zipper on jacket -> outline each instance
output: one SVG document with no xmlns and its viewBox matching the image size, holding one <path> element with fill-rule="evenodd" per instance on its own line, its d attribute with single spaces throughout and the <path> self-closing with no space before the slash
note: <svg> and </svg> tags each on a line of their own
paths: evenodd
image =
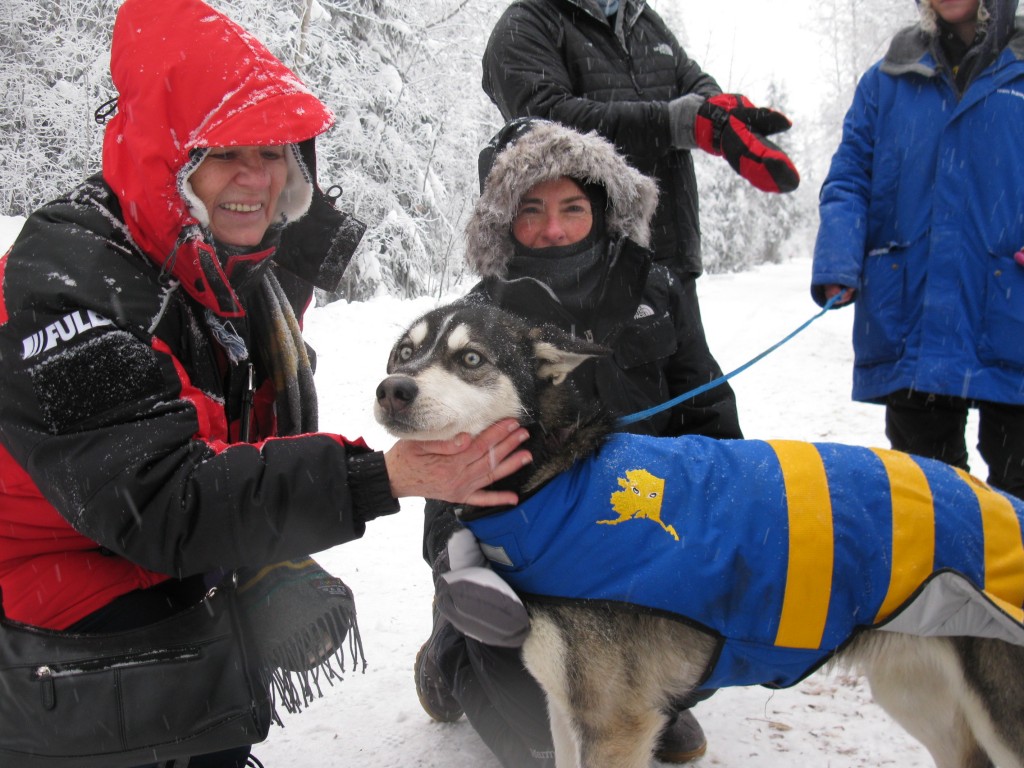
<svg viewBox="0 0 1024 768">
<path fill-rule="evenodd" d="M 612 26 L 612 35 L 624 54 L 630 79 L 636 93 L 640 96 L 644 96 L 644 91 L 637 79 L 634 67 L 634 61 L 631 52 L 630 38 L 631 30 L 623 29 L 621 39 L 614 25 L 618 23 L 617 20 Z M 620 9 L 620 14 L 624 13 L 624 9 Z"/>
<path fill-rule="evenodd" d="M 240 442 L 250 442 L 251 430 L 250 422 L 254 397 L 255 388 L 254 379 L 254 368 L 252 362 L 247 362 L 247 374 L 246 384 L 242 394 L 242 399 L 240 419 Z"/>
<path fill-rule="evenodd" d="M 630 79 L 637 94 L 643 97 L 644 92 L 636 77 L 636 74 L 633 65 L 633 60 L 631 55 L 627 50 L 626 55 L 626 61 Z"/>
</svg>

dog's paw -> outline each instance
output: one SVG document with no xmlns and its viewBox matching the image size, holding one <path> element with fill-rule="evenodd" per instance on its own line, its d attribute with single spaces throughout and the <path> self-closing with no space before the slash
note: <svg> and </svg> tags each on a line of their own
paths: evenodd
<svg viewBox="0 0 1024 768">
<path fill-rule="evenodd" d="M 436 582 L 436 604 L 442 615 L 463 634 L 487 645 L 516 648 L 521 646 L 529 633 L 529 618 L 523 603 L 508 584 L 490 568 L 473 566 L 456 569 L 443 574 Z"/>
</svg>

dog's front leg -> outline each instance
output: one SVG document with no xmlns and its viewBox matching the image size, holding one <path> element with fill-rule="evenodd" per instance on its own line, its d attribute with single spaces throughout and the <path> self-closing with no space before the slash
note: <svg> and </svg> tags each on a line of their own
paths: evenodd
<svg viewBox="0 0 1024 768">
<path fill-rule="evenodd" d="M 568 681 L 566 675 L 564 639 L 556 624 L 544 609 L 536 609 L 531 612 L 531 629 L 522 650 L 523 663 L 544 690 L 555 755 L 556 768 L 581 768 L 579 740 L 569 708 Z"/>
<path fill-rule="evenodd" d="M 609 634 L 599 629 L 612 623 L 611 637 L 620 637 L 625 630 L 615 624 L 622 615 L 567 606 L 535 606 L 531 606 L 531 630 L 523 647 L 523 662 L 545 692 L 557 768 L 648 768 L 657 736 L 666 722 L 656 700 L 660 698 L 660 686 L 639 685 L 636 691 L 629 681 L 642 666 L 634 659 L 623 657 L 624 640 L 608 641 Z M 628 618 L 626 630 L 635 626 L 635 618 Z M 660 668 L 652 675 L 659 680 L 665 675 Z"/>
<path fill-rule="evenodd" d="M 556 768 L 581 768 L 579 744 L 569 715 L 562 707 L 549 698 L 548 705 L 549 719 L 555 753 L 555 760 Z"/>
</svg>

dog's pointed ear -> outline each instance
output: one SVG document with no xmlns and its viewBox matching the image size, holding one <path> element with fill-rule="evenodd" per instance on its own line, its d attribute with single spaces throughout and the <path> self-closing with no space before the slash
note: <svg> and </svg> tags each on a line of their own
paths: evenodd
<svg viewBox="0 0 1024 768">
<path fill-rule="evenodd" d="M 539 378 L 548 380 L 555 385 L 560 385 L 575 368 L 588 359 L 609 353 L 608 349 L 596 344 L 575 338 L 552 326 L 541 326 L 530 330 L 530 337 L 533 342 L 534 355 L 537 362 L 537 374 Z"/>
</svg>

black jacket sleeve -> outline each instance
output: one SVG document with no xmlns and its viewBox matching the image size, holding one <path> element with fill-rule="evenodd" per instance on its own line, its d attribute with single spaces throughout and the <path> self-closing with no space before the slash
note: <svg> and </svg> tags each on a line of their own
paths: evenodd
<svg viewBox="0 0 1024 768">
<path fill-rule="evenodd" d="M 483 59 L 483 88 L 506 120 L 519 116 L 538 116 L 558 121 L 582 131 L 595 130 L 611 140 L 629 156 L 649 162 L 672 151 L 667 99 L 636 94 L 628 71 L 609 74 L 608 93 L 633 93 L 629 98 L 599 98 L 585 96 L 569 65 L 572 57 L 586 55 L 583 51 L 572 50 L 563 27 L 571 23 L 569 15 L 553 9 L 565 3 L 519 2 L 510 6 L 492 31 Z M 675 82 L 667 93 L 672 98 L 690 93 L 709 95 L 721 93 L 717 83 L 690 58 L 657 17 L 655 26 L 665 35 L 665 43 L 672 48 L 675 60 Z M 594 26 L 594 33 L 610 38 L 613 33 L 600 31 L 595 20 L 578 11 L 575 19 L 578 24 Z M 615 89 L 615 83 L 620 77 L 629 88 Z"/>
</svg>

